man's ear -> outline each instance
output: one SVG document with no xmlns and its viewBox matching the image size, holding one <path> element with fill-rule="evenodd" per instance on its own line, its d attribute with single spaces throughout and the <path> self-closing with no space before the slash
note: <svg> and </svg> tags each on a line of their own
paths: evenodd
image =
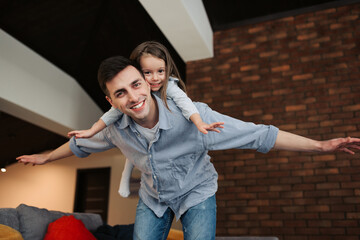
<svg viewBox="0 0 360 240">
<path fill-rule="evenodd" d="M 107 96 L 105 96 L 106 99 L 111 105 L 112 106 L 115 108 L 116 108 L 113 104 L 112 100 L 110 100 L 112 99 Z"/>
</svg>

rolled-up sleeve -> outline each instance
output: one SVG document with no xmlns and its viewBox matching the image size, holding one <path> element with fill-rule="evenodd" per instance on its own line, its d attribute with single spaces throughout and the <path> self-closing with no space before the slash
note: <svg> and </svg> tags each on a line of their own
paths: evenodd
<svg viewBox="0 0 360 240">
<path fill-rule="evenodd" d="M 272 149 L 277 138 L 278 130 L 275 126 L 270 125 L 256 124 L 249 122 L 245 122 L 219 113 L 210 109 L 206 104 L 196 103 L 196 105 L 200 112 L 201 116 L 205 122 L 224 122 L 224 128 L 220 130 L 220 133 L 210 132 L 206 135 L 204 135 L 204 144 L 208 150 L 221 150 L 237 148 L 238 149 L 252 149 L 262 153 L 266 153 Z"/>
<path fill-rule="evenodd" d="M 104 130 L 95 135 L 91 138 L 86 139 L 82 138 L 76 139 L 74 137 L 70 139 L 70 148 L 71 150 L 77 157 L 82 158 L 86 157 L 92 153 L 105 151 L 115 147 L 110 141 L 108 141 L 104 134 Z"/>
</svg>

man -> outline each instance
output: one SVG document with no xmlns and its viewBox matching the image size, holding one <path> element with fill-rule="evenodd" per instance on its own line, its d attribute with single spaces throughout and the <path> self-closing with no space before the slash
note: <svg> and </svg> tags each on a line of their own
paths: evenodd
<svg viewBox="0 0 360 240">
<path fill-rule="evenodd" d="M 217 174 L 208 155 L 208 150 L 215 150 L 236 148 L 253 149 L 265 153 L 272 149 L 279 149 L 295 151 L 304 151 L 323 152 L 340 151 L 355 154 L 350 148 L 359 149 L 360 139 L 352 138 L 342 138 L 325 141 L 316 141 L 279 130 L 275 126 L 257 125 L 234 119 L 211 110 L 207 105 L 200 103 L 195 103 L 201 115 L 205 122 L 225 122 L 226 126 L 220 134 L 210 132 L 206 135 L 199 132 L 194 124 L 186 120 L 173 101 L 168 100 L 169 111 L 158 97 L 150 94 L 150 85 L 144 80 L 141 72 L 131 61 L 122 57 L 114 57 L 106 60 L 100 65 L 98 78 L 100 85 L 111 105 L 125 113 L 123 117 L 90 139 L 72 139 L 67 143 L 50 153 L 17 157 L 18 161 L 22 163 L 42 164 L 75 154 L 79 157 L 85 157 L 94 152 L 104 151 L 116 147 L 142 172 L 139 194 L 140 198 L 137 208 L 134 233 L 134 239 L 166 239 L 174 215 L 182 221 L 185 239 L 215 239 L 216 221 L 216 205 L 215 194 L 217 190 Z"/>
</svg>

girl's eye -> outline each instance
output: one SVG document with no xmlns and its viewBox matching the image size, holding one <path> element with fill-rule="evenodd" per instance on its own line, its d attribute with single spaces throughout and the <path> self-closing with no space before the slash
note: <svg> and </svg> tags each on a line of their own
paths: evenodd
<svg viewBox="0 0 360 240">
<path fill-rule="evenodd" d="M 162 69 L 158 71 L 160 72 L 158 73 L 162 73 L 166 72 Z"/>
<path fill-rule="evenodd" d="M 145 75 L 149 75 L 151 73 L 147 71 L 142 73 Z"/>
</svg>

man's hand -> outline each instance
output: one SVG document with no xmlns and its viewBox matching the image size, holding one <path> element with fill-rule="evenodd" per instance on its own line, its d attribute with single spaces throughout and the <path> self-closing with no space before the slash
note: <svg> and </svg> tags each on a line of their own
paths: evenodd
<svg viewBox="0 0 360 240">
<path fill-rule="evenodd" d="M 325 141 L 323 141 L 321 142 L 322 148 L 324 152 L 345 152 L 353 155 L 356 153 L 352 150 L 360 150 L 360 139 L 356 138 L 346 137 L 348 138 L 338 138 Z"/>
<path fill-rule="evenodd" d="M 37 165 L 42 165 L 55 160 L 61 159 L 72 156 L 74 154 L 73 153 L 70 148 L 69 141 L 51 152 L 47 153 L 39 154 L 27 155 L 23 155 L 16 158 L 16 159 L 19 163 L 23 163 L 26 165 L 30 163 L 34 166 Z"/>
<path fill-rule="evenodd" d="M 31 164 L 34 166 L 37 165 L 42 165 L 48 162 L 49 158 L 49 154 L 35 154 L 33 155 L 23 155 L 16 158 L 16 159 L 19 163 L 23 163 L 26 165 L 30 163 Z"/>
</svg>

